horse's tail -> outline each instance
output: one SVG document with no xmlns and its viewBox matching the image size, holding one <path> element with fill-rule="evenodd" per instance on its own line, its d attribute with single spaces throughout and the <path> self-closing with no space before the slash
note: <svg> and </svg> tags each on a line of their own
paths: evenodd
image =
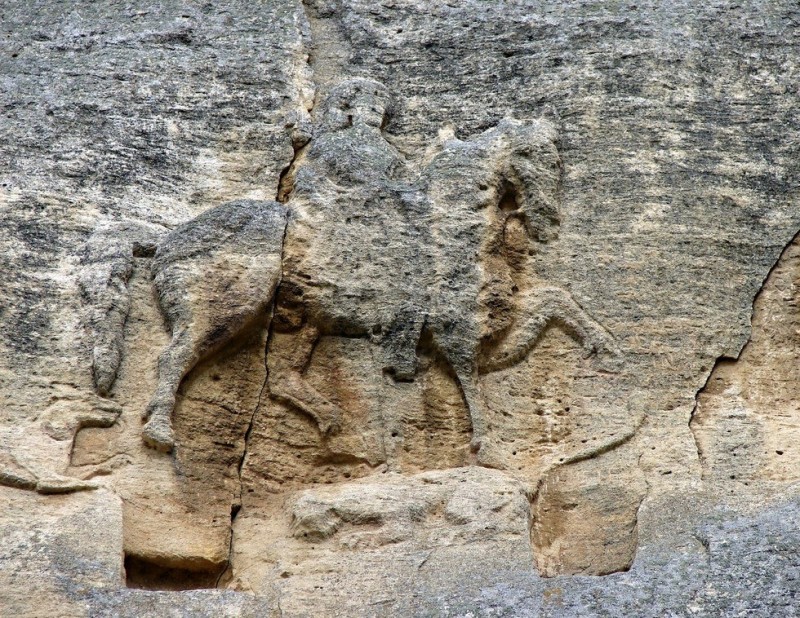
<svg viewBox="0 0 800 618">
<path fill-rule="evenodd" d="M 157 228 L 143 224 L 126 222 L 102 225 L 93 232 L 85 246 L 81 262 L 82 266 L 79 277 L 79 286 L 86 309 L 86 318 L 91 335 L 92 355 L 92 368 L 95 387 L 99 395 L 106 395 L 113 385 L 122 358 L 123 346 L 123 328 L 130 309 L 130 301 L 127 283 L 133 271 L 134 257 L 151 256 L 155 253 L 157 240 L 161 234 Z"/>
</svg>

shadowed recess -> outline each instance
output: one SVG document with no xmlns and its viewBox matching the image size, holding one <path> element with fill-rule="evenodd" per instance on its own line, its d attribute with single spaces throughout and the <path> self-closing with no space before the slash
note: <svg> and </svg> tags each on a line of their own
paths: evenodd
<svg viewBox="0 0 800 618">
<path fill-rule="evenodd" d="M 172 591 L 216 588 L 218 579 L 228 564 L 223 564 L 213 570 L 204 570 L 200 571 L 167 566 L 135 556 L 126 555 L 124 562 L 127 588 Z"/>
</svg>

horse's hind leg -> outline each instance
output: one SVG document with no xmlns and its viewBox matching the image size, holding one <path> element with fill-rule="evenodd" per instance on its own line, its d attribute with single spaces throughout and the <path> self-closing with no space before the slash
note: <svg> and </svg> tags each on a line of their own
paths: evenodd
<svg viewBox="0 0 800 618">
<path fill-rule="evenodd" d="M 158 248 L 153 263 L 154 282 L 158 293 L 160 306 L 173 334 L 170 343 L 159 359 L 157 388 L 146 413 L 148 420 L 143 431 L 143 439 L 147 445 L 162 451 L 170 451 L 174 443 L 171 417 L 180 383 L 197 364 L 252 327 L 261 326 L 267 321 L 269 305 L 281 278 L 282 243 L 286 222 L 286 209 L 277 203 L 243 201 L 223 204 L 175 230 Z"/>
<path fill-rule="evenodd" d="M 473 354 L 460 348 L 458 338 L 443 337 L 438 341 L 438 346 L 454 372 L 467 407 L 472 429 L 472 438 L 470 444 L 470 449 L 475 455 L 476 462 L 480 465 L 487 467 L 501 469 L 506 468 L 505 459 L 489 436 L 488 407 L 480 385 L 476 359 Z"/>
<path fill-rule="evenodd" d="M 162 451 L 170 451 L 174 443 L 171 419 L 179 386 L 186 375 L 200 362 L 222 348 L 242 333 L 253 327 L 263 327 L 268 321 L 268 307 L 281 277 L 280 256 L 258 256 L 258 266 L 237 272 L 230 269 L 230 263 L 214 277 L 212 268 L 202 270 L 202 276 L 189 275 L 188 280 L 179 269 L 168 269 L 157 274 L 156 283 L 163 312 L 171 324 L 172 338 L 168 346 L 159 357 L 157 388 L 146 412 L 147 422 L 143 430 L 143 439 L 147 445 Z M 227 299 L 220 295 L 222 290 L 231 297 Z"/>
<path fill-rule="evenodd" d="M 497 445 L 489 436 L 489 427 L 487 417 L 488 407 L 480 387 L 477 370 L 474 366 L 470 367 L 455 368 L 456 373 L 468 410 L 472 427 L 472 437 L 469 449 L 475 454 L 476 463 L 482 466 L 497 469 L 503 469 L 507 467 L 507 460 Z"/>
<path fill-rule="evenodd" d="M 201 345 L 190 324 L 182 325 L 174 333 L 169 345 L 160 355 L 158 365 L 158 384 L 157 389 L 148 407 L 145 415 L 148 420 L 143 429 L 142 437 L 145 443 L 154 449 L 167 452 L 171 450 L 174 444 L 171 416 L 176 400 L 176 393 L 183 378 L 193 368 L 200 358 Z"/>
<path fill-rule="evenodd" d="M 315 420 L 322 434 L 330 434 L 338 432 L 342 419 L 342 411 L 338 406 L 331 402 L 305 381 L 303 374 L 310 360 L 319 336 L 318 330 L 313 326 L 305 324 L 299 332 L 293 335 L 294 343 L 289 353 L 271 355 L 274 359 L 270 366 L 268 381 L 271 395 L 277 399 L 285 402 L 297 408 Z"/>
</svg>

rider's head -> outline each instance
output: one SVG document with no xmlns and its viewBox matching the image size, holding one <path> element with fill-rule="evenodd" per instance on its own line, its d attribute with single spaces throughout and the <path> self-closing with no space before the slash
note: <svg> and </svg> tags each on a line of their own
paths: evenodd
<svg viewBox="0 0 800 618">
<path fill-rule="evenodd" d="M 326 130 L 337 130 L 357 124 L 361 124 L 381 129 L 385 123 L 390 105 L 390 95 L 385 86 L 376 81 L 358 78 L 345 81 L 334 88 L 326 98 L 322 107 L 321 127 Z"/>
</svg>

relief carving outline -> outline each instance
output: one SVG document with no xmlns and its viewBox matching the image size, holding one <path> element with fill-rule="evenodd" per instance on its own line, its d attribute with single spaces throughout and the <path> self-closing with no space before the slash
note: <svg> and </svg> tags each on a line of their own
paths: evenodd
<svg viewBox="0 0 800 618">
<path fill-rule="evenodd" d="M 508 119 L 469 140 L 447 139 L 422 172 L 417 174 L 383 135 L 392 100 L 382 83 L 356 78 L 339 84 L 325 100 L 311 139 L 299 152 L 285 179 L 292 184 L 286 203 L 239 200 L 216 206 L 160 238 L 153 229 L 129 224 L 98 229 L 87 245 L 81 288 L 91 313 L 94 381 L 99 395 L 109 392 L 123 353 L 121 331 L 129 306 L 126 284 L 133 254 L 153 255 L 152 273 L 161 311 L 169 327 L 172 340 L 159 358 L 158 386 L 145 413 L 144 442 L 167 453 L 175 446 L 171 420 L 180 381 L 196 366 L 255 323 L 294 334 L 297 346 L 268 376 L 270 396 L 293 405 L 314 419 L 323 435 L 335 435 L 345 412 L 306 383 L 302 376 L 320 336 L 367 337 L 381 353 L 383 369 L 397 380 L 414 379 L 419 340 L 427 335 L 453 370 L 470 415 L 476 464 L 503 469 L 504 455 L 490 439 L 479 375 L 516 364 L 526 356 L 549 323 L 558 323 L 590 353 L 598 353 L 614 370 L 622 356 L 610 335 L 561 287 L 534 284 L 526 276 L 526 260 L 537 244 L 557 238 L 562 167 L 555 128 L 544 119 L 525 123 Z"/>
</svg>

